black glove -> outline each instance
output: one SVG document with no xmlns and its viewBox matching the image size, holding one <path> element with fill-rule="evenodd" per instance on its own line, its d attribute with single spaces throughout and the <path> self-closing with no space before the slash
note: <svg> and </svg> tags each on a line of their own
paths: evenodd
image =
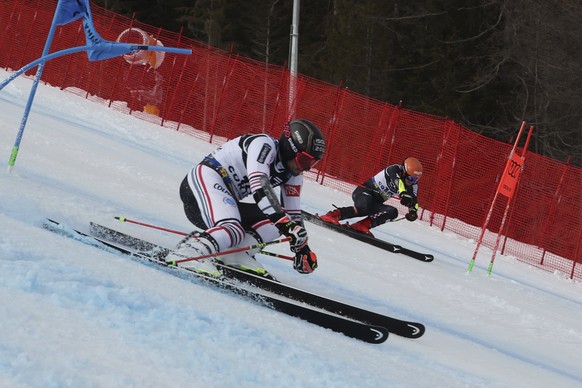
<svg viewBox="0 0 582 388">
<path fill-rule="evenodd" d="M 296 253 L 298 252 L 307 245 L 308 238 L 306 230 L 300 225 L 291 220 L 287 215 L 285 215 L 275 222 L 275 226 L 279 229 L 280 233 L 286 236 L 291 238 L 290 245 L 291 250 Z"/>
<path fill-rule="evenodd" d="M 295 258 L 293 266 L 295 270 L 302 274 L 308 274 L 314 271 L 317 267 L 317 257 L 315 253 L 311 251 L 308 245 L 305 245 L 303 248 L 295 253 Z"/>
<path fill-rule="evenodd" d="M 416 209 L 412 208 L 410 208 L 408 213 L 405 216 L 405 218 L 409 221 L 413 222 L 414 221 L 418 218 L 417 211 Z"/>
<path fill-rule="evenodd" d="M 413 206 L 416 204 L 416 199 L 414 195 L 415 194 L 410 194 L 406 192 L 401 192 L 400 195 L 400 199 L 401 197 L 400 203 L 404 206 L 408 207 Z"/>
</svg>

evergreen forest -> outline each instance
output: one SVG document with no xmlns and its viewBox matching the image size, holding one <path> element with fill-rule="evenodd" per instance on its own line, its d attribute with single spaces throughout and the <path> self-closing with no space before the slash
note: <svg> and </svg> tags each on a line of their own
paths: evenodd
<svg viewBox="0 0 582 388">
<path fill-rule="evenodd" d="M 478 133 L 505 142 L 513 141 L 522 120 L 535 127 L 530 151 L 582 167 L 582 7 L 579 0 L 305 0 L 300 3 L 298 72 L 379 100 L 421 112 L 448 117 Z M 94 0 L 94 4 L 154 26 L 177 32 L 194 39 L 262 62 L 287 66 L 294 0 Z"/>
</svg>

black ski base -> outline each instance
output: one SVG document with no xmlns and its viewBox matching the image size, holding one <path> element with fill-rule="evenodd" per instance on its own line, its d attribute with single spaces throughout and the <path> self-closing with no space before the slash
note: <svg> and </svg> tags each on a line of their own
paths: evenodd
<svg viewBox="0 0 582 388">
<path fill-rule="evenodd" d="M 231 267 L 216 263 L 216 265 L 225 276 L 247 283 L 259 288 L 327 311 L 339 315 L 375 326 L 385 327 L 390 332 L 396 335 L 408 338 L 419 338 L 425 333 L 425 326 L 417 322 L 405 321 L 376 313 L 318 295 L 263 277 Z M 170 250 L 144 240 L 92 222 L 90 226 L 92 235 L 134 248 L 138 248 L 148 255 L 162 254 L 164 258 Z"/>
<path fill-rule="evenodd" d="M 402 247 L 402 246 L 387 242 L 357 231 L 348 226 L 332 224 L 324 221 L 317 215 L 312 214 L 302 210 L 303 219 L 313 223 L 341 233 L 350 237 L 388 251 L 394 253 L 402 254 L 424 262 L 431 262 L 435 259 L 432 254 L 426 254 Z"/>
<path fill-rule="evenodd" d="M 128 247 L 99 237 L 89 235 L 60 224 L 59 222 L 48 219 L 43 226 L 47 229 L 65 236 L 73 238 L 80 242 L 111 252 L 119 253 L 137 259 L 142 262 L 152 263 L 167 270 L 173 274 L 185 275 L 192 280 L 198 280 L 260 303 L 272 309 L 317 325 L 343 334 L 349 337 L 373 344 L 379 344 L 385 342 L 390 332 L 384 327 L 365 323 L 318 309 L 314 306 L 305 305 L 291 299 L 281 299 L 261 293 L 259 289 L 251 289 L 228 278 L 217 278 L 198 273 L 185 268 L 169 266 L 161 259 L 144 253 L 147 249 L 143 249 L 139 252 Z M 141 240 L 145 245 L 140 248 L 151 248 L 155 249 L 155 245 Z M 140 240 L 134 237 L 135 241 Z"/>
</svg>

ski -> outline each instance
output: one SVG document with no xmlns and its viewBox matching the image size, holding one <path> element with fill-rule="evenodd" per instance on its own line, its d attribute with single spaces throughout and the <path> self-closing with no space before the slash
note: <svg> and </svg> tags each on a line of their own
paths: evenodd
<svg viewBox="0 0 582 388">
<path fill-rule="evenodd" d="M 373 325 L 385 327 L 390 333 L 407 338 L 419 338 L 425 333 L 425 327 L 422 323 L 401 320 L 367 310 L 322 296 L 305 291 L 283 283 L 263 277 L 221 264 L 217 264 L 220 270 L 229 277 L 245 282 L 260 288 L 310 305 L 340 315 Z"/>
<path fill-rule="evenodd" d="M 116 230 L 90 221 L 90 233 L 93 237 L 105 240 L 132 248 L 136 251 L 155 258 L 162 259 L 170 253 L 170 249 L 161 246 Z"/>
<path fill-rule="evenodd" d="M 315 215 L 302 210 L 303 219 L 315 224 L 319 225 L 338 232 L 358 240 L 388 251 L 392 253 L 402 254 L 424 262 L 432 262 L 435 257 L 431 254 L 427 254 L 419 252 L 394 244 L 384 241 L 357 231 L 345 225 L 338 225 L 323 221 L 318 215 Z"/>
<path fill-rule="evenodd" d="M 225 276 L 247 283 L 262 289 L 330 312 L 373 325 L 385 327 L 390 332 L 396 335 L 408 338 L 419 338 L 425 333 L 425 326 L 417 322 L 401 320 L 363 309 L 299 289 L 289 285 L 217 263 L 216 265 Z M 141 250 L 148 255 L 162 254 L 163 258 L 170 250 L 128 234 L 91 222 L 90 230 L 93 235 L 107 240 Z"/>
<path fill-rule="evenodd" d="M 169 270 L 171 274 L 183 276 L 191 280 L 198 280 L 252 300 L 276 311 L 292 316 L 345 335 L 349 337 L 373 344 L 383 343 L 388 337 L 389 333 L 386 328 L 361 322 L 318 309 L 312 306 L 301 304 L 297 301 L 282 299 L 263 294 L 257 290 L 250 289 L 235 283 L 232 279 L 224 278 L 217 278 L 198 273 L 187 268 L 169 266 L 161 259 L 138 252 L 128 247 L 72 229 L 54 220 L 47 219 L 43 226 L 47 230 L 72 238 L 82 243 L 101 249 L 137 259 L 143 263 L 151 263 L 158 267 Z"/>
</svg>

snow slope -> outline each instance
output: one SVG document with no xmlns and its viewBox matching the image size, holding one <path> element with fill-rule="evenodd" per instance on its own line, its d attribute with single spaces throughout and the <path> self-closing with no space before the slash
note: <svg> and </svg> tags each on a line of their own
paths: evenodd
<svg viewBox="0 0 582 388">
<path fill-rule="evenodd" d="M 377 228 L 377 237 L 434 255 L 434 263 L 425 263 L 374 248 L 308 223 L 311 248 L 318 253 L 320 266 L 313 275 L 296 274 L 288 261 L 260 255 L 259 260 L 279 279 L 289 284 L 395 317 L 423 322 L 427 327 L 426 335 L 414 341 L 392 335 L 382 346 L 359 342 L 196 282 L 192 282 L 44 230 L 41 226 L 46 216 L 87 231 L 90 220 L 172 247 L 180 236 L 116 221 L 113 216 L 122 216 L 183 231 L 192 230 L 182 211 L 177 188 L 189 168 L 217 146 L 107 108 L 59 90 L 40 84 L 13 173 L 0 169 L 0 387 L 497 387 L 582 387 L 582 285 L 563 276 L 538 270 L 505 256 L 497 257 L 492 277 L 485 275 L 491 252 L 482 247 L 472 274 L 466 271 L 476 243 L 430 227 L 424 222 L 397 222 Z M 32 81 L 20 77 L 0 92 L 0 157 L 8 161 Z M 351 204 L 349 196 L 308 181 L 304 190 L 304 210 L 323 213 L 332 205 Z M 272 250 L 289 254 L 286 245 Z M 0 70 L 0 80 L 9 74 Z"/>
</svg>

